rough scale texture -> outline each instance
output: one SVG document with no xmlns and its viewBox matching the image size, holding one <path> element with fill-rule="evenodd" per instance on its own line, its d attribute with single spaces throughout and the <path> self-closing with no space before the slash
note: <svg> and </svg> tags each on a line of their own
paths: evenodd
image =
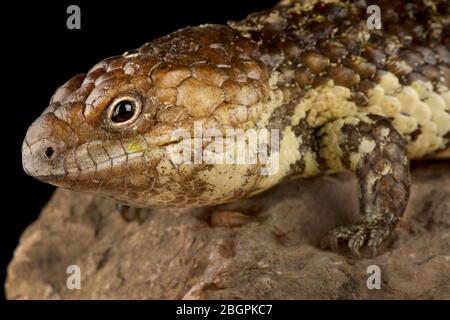
<svg viewBox="0 0 450 320">
<path fill-rule="evenodd" d="M 340 227 L 330 232 L 323 242 L 324 247 L 335 248 L 344 243 L 356 254 L 366 245 L 373 251 L 389 236 L 405 209 L 410 192 L 409 159 L 429 157 L 449 158 L 450 154 L 450 4 L 447 0 L 377 1 L 382 13 L 382 29 L 370 30 L 367 26 L 367 1 L 315 0 L 284 0 L 272 9 L 250 15 L 244 20 L 223 25 L 206 25 L 182 29 L 123 54 L 100 62 L 85 75 L 78 75 L 57 90 L 48 108 L 29 128 L 23 146 L 23 164 L 26 172 L 42 180 L 62 187 L 94 193 L 113 198 L 133 207 L 167 206 L 184 207 L 210 206 L 229 202 L 262 192 L 289 178 L 316 176 L 335 172 L 354 171 L 359 180 L 360 221 L 354 225 Z M 226 163 L 227 152 L 210 139 L 193 139 L 197 132 L 206 135 L 209 128 L 221 137 L 231 128 L 241 130 L 270 130 L 270 138 L 280 136 L 279 146 L 266 155 L 267 163 L 258 158 L 256 164 L 248 160 L 243 164 Z M 215 150 L 216 163 L 196 159 L 195 150 Z M 194 154 L 181 163 L 174 162 L 173 155 L 180 153 L 187 142 Z M 247 159 L 248 155 L 235 144 L 231 150 Z M 247 151 L 258 145 L 249 138 L 244 143 Z M 190 138 L 174 134 L 182 130 L 190 134 Z M 261 174 L 266 165 L 276 170 Z"/>
<path fill-rule="evenodd" d="M 411 199 L 403 221 L 398 225 L 398 240 L 386 244 L 391 248 L 376 258 L 354 259 L 344 255 L 319 250 L 320 235 L 331 228 L 357 219 L 356 182 L 348 175 L 343 175 L 287 182 L 252 199 L 239 201 L 227 209 L 248 209 L 249 217 L 236 214 L 218 214 L 206 209 L 159 209 L 142 226 L 135 223 L 124 224 L 115 210 L 114 202 L 63 190 L 57 191 L 37 221 L 24 232 L 8 270 L 6 290 L 8 299 L 200 299 L 402 299 L 450 299 L 450 170 L 444 164 L 413 171 Z M 73 263 L 81 267 L 81 290 L 67 291 L 65 269 Z M 367 290 L 367 267 L 374 264 L 381 267 L 381 290 Z"/>
</svg>

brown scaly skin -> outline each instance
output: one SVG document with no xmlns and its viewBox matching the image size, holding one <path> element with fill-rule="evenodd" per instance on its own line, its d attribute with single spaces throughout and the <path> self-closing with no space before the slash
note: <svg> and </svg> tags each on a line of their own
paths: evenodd
<svg viewBox="0 0 450 320">
<path fill-rule="evenodd" d="M 43 181 L 62 187 L 90 192 L 113 198 L 127 205 L 140 208 L 155 206 L 195 207 L 217 205 L 262 192 L 288 178 L 313 176 L 347 170 L 354 171 L 359 179 L 361 220 L 355 225 L 337 228 L 324 237 L 323 246 L 334 248 L 344 243 L 355 253 L 365 246 L 375 250 L 390 234 L 406 208 L 410 187 L 408 158 L 448 158 L 450 154 L 450 6 L 448 1 L 373 1 L 381 8 L 382 30 L 368 30 L 366 1 L 286 0 L 270 10 L 253 14 L 241 21 L 227 26 L 207 25 L 182 29 L 124 54 L 101 61 L 86 74 L 76 76 L 56 91 L 47 109 L 29 128 L 23 146 L 23 165 L 26 172 Z M 170 135 L 177 129 L 183 128 L 193 133 L 194 121 L 201 121 L 203 128 L 216 128 L 222 133 L 227 129 L 277 129 L 280 133 L 280 151 L 269 154 L 269 161 L 279 155 L 279 170 L 268 176 L 260 175 L 261 164 L 175 164 L 169 159 L 170 151 L 181 143 Z M 133 102 L 135 112 L 129 120 L 112 121 L 115 108 L 121 100 Z"/>
<path fill-rule="evenodd" d="M 323 242 L 323 246 L 337 248 L 339 241 L 347 241 L 348 245 L 354 252 L 358 253 L 359 248 L 366 244 L 373 251 L 387 238 L 406 208 L 409 192 L 410 181 L 408 160 L 404 140 L 387 119 L 377 115 L 364 115 L 357 125 L 343 124 L 340 133 L 344 138 L 345 144 L 340 147 L 344 150 L 341 161 L 347 169 L 355 171 L 359 179 L 359 193 L 361 220 L 358 224 L 347 227 L 340 227 L 330 232 Z M 374 142 L 375 146 L 371 152 L 366 154 L 353 166 L 350 160 L 345 158 L 352 152 L 358 152 L 363 139 Z M 332 122 L 322 128 L 317 136 L 318 140 L 327 134 L 327 130 L 335 130 Z M 325 142 L 323 152 L 329 152 L 327 141 Z M 373 123 L 366 122 L 369 118 Z M 386 172 L 386 168 L 392 169 Z"/>
</svg>

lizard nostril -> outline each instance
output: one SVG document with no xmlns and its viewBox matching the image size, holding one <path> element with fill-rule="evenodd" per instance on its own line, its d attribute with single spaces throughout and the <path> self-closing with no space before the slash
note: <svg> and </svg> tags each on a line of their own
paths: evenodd
<svg viewBox="0 0 450 320">
<path fill-rule="evenodd" d="M 51 159 L 53 156 L 55 152 L 53 148 L 52 147 L 49 147 L 45 150 L 45 154 L 48 159 Z"/>
</svg>

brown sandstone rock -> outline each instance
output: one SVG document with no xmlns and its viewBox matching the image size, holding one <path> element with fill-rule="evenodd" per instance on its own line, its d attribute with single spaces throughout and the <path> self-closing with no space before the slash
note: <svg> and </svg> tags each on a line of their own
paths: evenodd
<svg viewBox="0 0 450 320">
<path fill-rule="evenodd" d="M 412 192 L 407 213 L 397 229 L 397 237 L 388 243 L 375 259 L 366 255 L 359 260 L 346 253 L 336 253 L 319 250 L 318 245 L 322 236 L 335 226 L 352 221 L 356 218 L 356 184 L 349 174 L 288 182 L 254 198 L 218 208 L 188 210 L 174 209 L 155 209 L 150 217 L 142 224 L 124 222 L 117 212 L 113 201 L 64 190 L 57 190 L 37 220 L 23 234 L 8 269 L 6 290 L 8 299 L 277 299 L 450 299 L 450 169 L 447 162 L 414 170 Z M 81 290 L 69 290 L 66 286 L 66 267 L 77 264 L 81 270 Z M 367 266 L 376 264 L 381 268 L 381 290 L 367 290 Z"/>
</svg>

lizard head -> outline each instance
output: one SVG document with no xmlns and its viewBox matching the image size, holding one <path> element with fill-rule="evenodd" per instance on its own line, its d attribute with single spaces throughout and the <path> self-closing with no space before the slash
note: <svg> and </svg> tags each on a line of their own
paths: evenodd
<svg viewBox="0 0 450 320">
<path fill-rule="evenodd" d="M 256 183 L 252 173 L 259 168 L 256 164 L 241 165 L 219 164 L 192 161 L 194 156 L 188 156 L 188 161 L 178 163 L 172 159 L 182 141 L 194 141 L 196 123 L 202 125 L 201 132 L 212 128 L 222 134 L 229 128 L 241 129 L 254 128 L 269 99 L 267 70 L 257 56 L 254 43 L 237 35 L 231 28 L 223 26 L 202 26 L 183 29 L 148 43 L 138 49 L 104 60 L 97 64 L 85 75 L 77 75 L 57 90 L 42 115 L 33 122 L 26 135 L 22 150 L 23 167 L 27 173 L 41 180 L 61 187 L 90 192 L 115 198 L 135 206 L 163 205 L 184 206 L 200 206 L 229 201 L 253 190 Z M 205 146 L 209 141 L 202 141 L 201 146 Z"/>
</svg>

